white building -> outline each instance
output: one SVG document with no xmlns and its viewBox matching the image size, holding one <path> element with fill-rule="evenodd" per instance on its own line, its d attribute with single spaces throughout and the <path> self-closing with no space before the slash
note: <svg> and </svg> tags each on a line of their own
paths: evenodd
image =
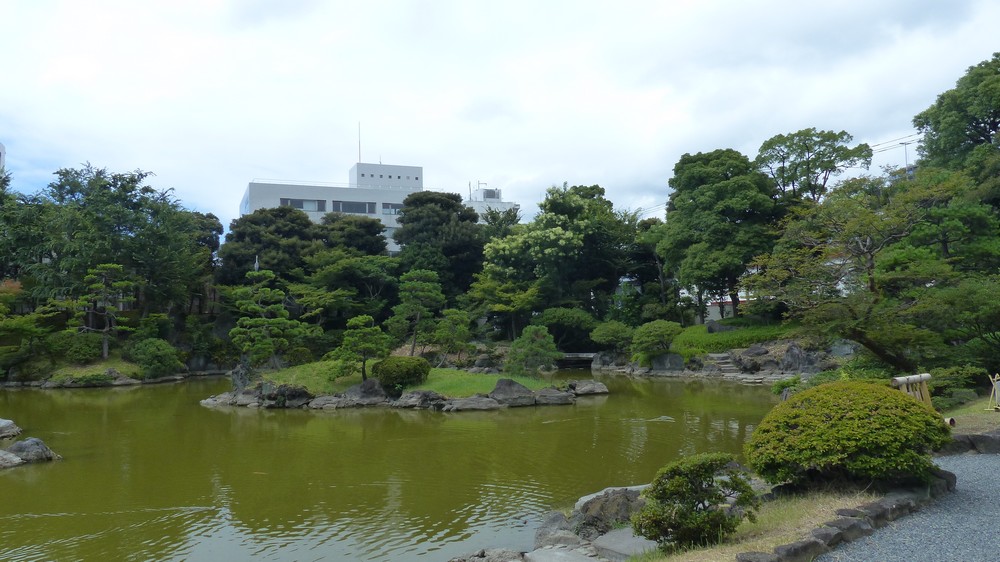
<svg viewBox="0 0 1000 562">
<path fill-rule="evenodd" d="M 506 211 L 513 208 L 519 208 L 518 203 L 502 201 L 501 189 L 485 188 L 481 188 L 470 192 L 470 199 L 463 201 L 464 205 L 473 208 L 479 215 L 479 222 L 484 223 L 483 216 L 487 209 L 492 209 L 500 211 Z"/>
<path fill-rule="evenodd" d="M 241 202 L 240 215 L 246 215 L 260 209 L 288 206 L 303 210 L 316 223 L 327 213 L 336 212 L 361 215 L 379 219 L 386 227 L 385 233 L 390 253 L 401 250 L 391 236 L 399 226 L 397 216 L 402 208 L 404 199 L 409 195 L 423 190 L 423 167 L 357 163 L 349 171 L 349 184 L 310 184 L 295 182 L 261 180 L 250 182 Z"/>
<path fill-rule="evenodd" d="M 0 169 L 3 169 L 5 167 L 5 163 L 6 151 L 5 147 L 1 142 L 0 144 Z"/>
</svg>

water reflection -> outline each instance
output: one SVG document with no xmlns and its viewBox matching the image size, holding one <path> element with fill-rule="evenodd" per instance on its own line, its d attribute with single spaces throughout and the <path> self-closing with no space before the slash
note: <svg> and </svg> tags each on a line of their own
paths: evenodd
<svg viewBox="0 0 1000 562">
<path fill-rule="evenodd" d="M 226 389 L 224 379 L 142 388 L 59 391 L 23 390 L 0 392 L 0 416 L 16 420 L 28 435 L 40 437 L 67 460 L 58 463 L 23 467 L 0 474 L 0 560 L 62 559 L 187 560 L 248 559 L 275 560 L 440 560 L 483 547 L 529 548 L 538 519 L 550 509 L 571 504 L 580 496 L 608 486 L 649 482 L 659 467 L 678 456 L 708 450 L 736 452 L 773 402 L 766 389 L 711 383 L 610 378 L 611 396 L 583 398 L 576 405 L 448 414 L 436 412 L 375 409 L 312 412 L 304 411 L 212 410 L 197 405 L 200 399 Z"/>
</svg>

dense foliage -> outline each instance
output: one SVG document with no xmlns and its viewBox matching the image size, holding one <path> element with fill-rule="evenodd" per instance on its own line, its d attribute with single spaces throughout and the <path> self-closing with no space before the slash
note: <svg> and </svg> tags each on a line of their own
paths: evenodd
<svg viewBox="0 0 1000 562">
<path fill-rule="evenodd" d="M 330 212 L 316 224 L 303 211 L 288 207 L 260 210 L 232 221 L 221 246 L 222 226 L 216 216 L 185 210 L 169 191 L 153 188 L 149 171 L 113 172 L 88 165 L 56 171 L 52 182 L 34 196 L 15 192 L 15 179 L 0 169 L 0 376 L 21 380 L 44 377 L 66 361 L 92 361 L 94 337 L 100 357 L 113 357 L 147 317 L 164 315 L 166 328 L 151 336 L 170 342 L 192 368 L 229 368 L 243 355 L 251 365 L 274 366 L 294 364 L 360 345 L 350 319 L 370 316 L 368 335 L 388 334 L 411 355 L 437 352 L 438 362 L 461 361 L 473 340 L 486 345 L 549 333 L 556 352 L 608 350 L 634 353 L 644 362 L 669 349 L 688 358 L 788 335 L 782 320 L 819 342 L 845 338 L 862 345 L 882 375 L 965 366 L 1000 371 L 1000 110 L 1000 53 L 972 67 L 912 121 L 923 135 L 915 167 L 856 175 L 871 163 L 872 148 L 837 130 L 760 131 L 762 142 L 756 156 L 726 148 L 681 155 L 674 164 L 663 216 L 643 218 L 641 211 L 616 208 L 602 185 L 565 185 L 548 187 L 534 215 L 488 210 L 480 217 L 455 194 L 420 191 L 405 199 L 394 238 L 403 249 L 390 257 L 383 225 L 373 217 Z M 752 314 L 757 325 L 718 335 L 690 330 L 691 325 L 715 311 L 734 320 Z M 939 405 L 965 399 L 976 378 L 953 377 L 935 393 Z M 669 322 L 686 330 L 651 335 L 652 322 Z M 361 367 L 381 355 L 381 351 L 343 362 Z M 266 283 L 251 274 L 272 272 Z"/>
<path fill-rule="evenodd" d="M 663 547 L 678 547 L 715 544 L 734 532 L 743 519 L 755 520 L 755 512 L 759 505 L 759 501 L 745 474 L 736 466 L 732 455 L 721 453 L 691 455 L 671 463 L 660 470 L 649 488 L 643 492 L 647 504 L 632 517 L 632 525 L 637 534 L 656 541 Z"/>
<path fill-rule="evenodd" d="M 395 356 L 386 358 L 375 364 L 372 370 L 373 377 L 379 381 L 385 391 L 390 395 L 399 396 L 402 390 L 408 387 L 417 385 L 427 380 L 431 367 L 426 359 L 419 357 L 408 357 Z"/>
<path fill-rule="evenodd" d="M 881 385 L 862 382 L 834 382 L 800 392 L 775 407 L 758 425 L 746 446 L 745 454 L 748 462 L 757 473 L 771 483 L 790 482 L 801 483 L 842 479 L 898 482 L 926 479 L 934 467 L 929 455 L 949 440 L 949 429 L 934 410 L 903 392 Z"/>
</svg>

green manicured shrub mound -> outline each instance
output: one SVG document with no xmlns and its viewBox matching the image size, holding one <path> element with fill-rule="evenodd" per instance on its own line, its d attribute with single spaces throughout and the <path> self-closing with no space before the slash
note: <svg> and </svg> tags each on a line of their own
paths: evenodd
<svg viewBox="0 0 1000 562">
<path fill-rule="evenodd" d="M 810 483 L 844 479 L 895 482 L 924 481 L 934 469 L 929 454 L 949 441 L 949 429 L 935 411 L 901 391 L 876 384 L 861 382 L 833 382 L 800 392 L 773 408 L 757 427 L 746 446 L 745 452 L 749 465 L 768 482 Z"/>
<path fill-rule="evenodd" d="M 674 338 L 672 342 L 671 351 L 682 355 L 687 358 L 710 353 L 720 353 L 735 349 L 746 348 L 756 343 L 761 343 L 794 337 L 796 328 L 791 325 L 783 324 L 740 327 L 736 330 L 723 332 L 708 333 L 706 325 L 697 325 L 686 328 Z"/>
<path fill-rule="evenodd" d="M 555 368 L 555 362 L 564 355 L 557 350 L 554 338 L 544 326 L 531 325 L 524 328 L 522 335 L 513 341 L 503 367 L 504 372 L 511 375 L 519 375 L 534 374 L 540 370 Z"/>
<path fill-rule="evenodd" d="M 176 374 L 185 370 L 185 366 L 180 360 L 178 350 L 165 340 L 157 338 L 149 338 L 141 341 L 131 346 L 128 353 L 128 358 L 140 366 L 143 378 L 156 378 Z"/>
<path fill-rule="evenodd" d="M 87 365 L 101 358 L 102 352 L 102 339 L 99 334 L 87 332 L 80 332 L 73 330 L 64 330 L 50 335 L 46 338 L 46 343 L 50 352 L 56 361 L 63 359 L 75 365 Z"/>
<path fill-rule="evenodd" d="M 401 357 L 393 356 L 385 359 L 375 364 L 372 369 L 372 376 L 379 381 L 386 392 L 392 395 L 399 395 L 404 388 L 416 385 L 426 381 L 431 369 L 430 363 L 422 357 Z"/>
<path fill-rule="evenodd" d="M 715 544 L 734 532 L 744 518 L 754 521 L 759 502 L 745 474 L 736 466 L 732 455 L 721 453 L 692 455 L 669 464 L 659 471 L 651 486 L 643 492 L 646 502 L 645 506 L 632 517 L 632 526 L 636 533 L 657 542 L 663 547 L 680 547 Z"/>
</svg>

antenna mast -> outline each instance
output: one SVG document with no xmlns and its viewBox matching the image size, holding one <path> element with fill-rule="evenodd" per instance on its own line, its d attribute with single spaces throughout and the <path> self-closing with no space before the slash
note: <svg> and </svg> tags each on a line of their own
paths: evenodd
<svg viewBox="0 0 1000 562">
<path fill-rule="evenodd" d="M 360 164 L 361 160 L 361 125 L 359 120 L 358 125 L 358 161 Z"/>
</svg>

